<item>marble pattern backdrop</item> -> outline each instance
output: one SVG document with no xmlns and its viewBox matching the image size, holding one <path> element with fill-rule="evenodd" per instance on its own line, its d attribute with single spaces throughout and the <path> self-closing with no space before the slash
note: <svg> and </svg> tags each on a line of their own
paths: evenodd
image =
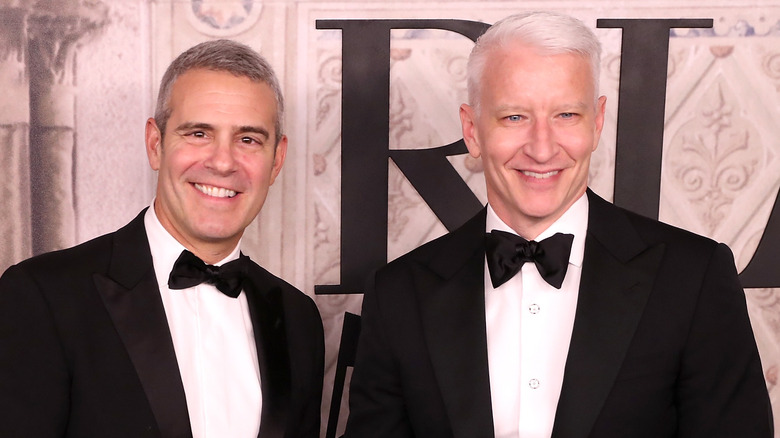
<svg viewBox="0 0 780 438">
<path fill-rule="evenodd" d="M 0 256 L 0 270 L 34 252 L 30 201 L 30 126 L 39 115 L 29 102 L 31 79 L 27 47 L 33 17 L 80 14 L 98 24 L 86 35 L 70 40 L 63 74 L 69 75 L 63 104 L 51 110 L 73 122 L 72 150 L 56 163 L 70 163 L 68 181 L 54 184 L 64 197 L 54 197 L 60 211 L 72 211 L 75 224 L 67 225 L 74 244 L 122 226 L 153 199 L 155 180 L 143 152 L 144 119 L 152 114 L 157 84 L 167 64 L 180 52 L 200 41 L 221 37 L 239 40 L 257 49 L 271 61 L 283 81 L 288 111 L 285 123 L 290 142 L 287 162 L 260 216 L 249 228 L 242 243 L 249 256 L 314 297 L 314 285 L 338 284 L 340 261 L 341 32 L 315 29 L 315 20 L 354 18 L 450 18 L 492 22 L 517 11 L 547 9 L 572 13 L 593 27 L 604 44 L 601 87 L 608 100 L 605 130 L 591 164 L 590 185 L 599 195 L 612 199 L 621 41 L 621 29 L 595 29 L 597 18 L 714 18 L 713 29 L 674 29 L 670 45 L 659 219 L 730 244 L 740 270 L 749 262 L 761 236 L 780 183 L 780 0 L 712 0 L 466 1 L 421 1 L 391 2 L 347 0 L 339 2 L 286 0 L 64 0 L 58 9 L 52 1 L 0 0 L 0 83 L 8 93 L 0 102 L 0 164 L 12 183 L 2 187 L 0 223 L 5 249 Z M 473 42 L 447 30 L 398 30 L 392 32 L 390 67 L 390 147 L 397 149 L 429 148 L 448 144 L 461 138 L 457 107 L 465 100 L 465 63 Z M 393 163 L 389 161 L 388 260 L 446 232 L 444 227 Z M 780 391 L 777 387 L 780 362 L 780 296 L 777 289 L 747 289 L 749 309 L 776 415 L 780 421 Z M 326 425 L 344 311 L 360 313 L 361 295 L 315 296 L 325 324 L 327 351 L 322 430 Z M 450 158 L 453 165 L 483 203 L 486 199 L 481 163 L 464 155 Z M 341 410 L 347 414 L 346 395 Z"/>
</svg>

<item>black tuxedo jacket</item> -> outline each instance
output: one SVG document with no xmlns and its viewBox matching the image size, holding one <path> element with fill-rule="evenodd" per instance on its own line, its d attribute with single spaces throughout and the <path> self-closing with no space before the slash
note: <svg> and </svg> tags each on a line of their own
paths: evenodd
<svg viewBox="0 0 780 438">
<path fill-rule="evenodd" d="M 151 258 L 142 213 L 124 228 L 70 249 L 38 256 L 9 268 L 0 279 L 0 437 L 192 437 L 183 386 Z M 322 325 L 314 301 L 254 263 L 245 287 L 257 345 L 263 399 L 259 437 L 318 437 L 325 348 Z"/>
<path fill-rule="evenodd" d="M 725 245 L 622 210 L 588 191 L 590 209 L 578 303 L 552 437 L 556 438 L 772 437 L 772 421 L 768 396 L 744 298 L 730 251 Z M 377 437 L 466 438 L 494 437 L 488 369 L 484 289 L 485 210 L 459 229 L 421 247 L 389 264 L 375 275 L 364 296 L 361 336 L 351 386 L 347 438 Z"/>
</svg>

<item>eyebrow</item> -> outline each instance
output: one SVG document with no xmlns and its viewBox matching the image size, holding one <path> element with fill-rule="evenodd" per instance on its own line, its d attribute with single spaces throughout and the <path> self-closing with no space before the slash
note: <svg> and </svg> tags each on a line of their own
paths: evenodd
<svg viewBox="0 0 780 438">
<path fill-rule="evenodd" d="M 214 129 L 212 125 L 205 123 L 188 122 L 184 122 L 176 127 L 176 131 L 183 130 L 196 129 L 209 130 Z"/>
<path fill-rule="evenodd" d="M 555 106 L 554 108 L 555 111 L 560 111 L 564 108 L 567 108 L 579 110 L 586 110 L 592 107 L 585 102 L 579 101 L 573 101 Z M 500 112 L 514 112 L 512 111 L 520 112 L 527 111 L 530 109 L 528 107 L 521 105 L 508 104 L 506 105 L 502 105 L 495 107 L 495 111 Z"/>
<path fill-rule="evenodd" d="M 254 133 L 262 135 L 266 139 L 270 138 L 270 134 L 268 130 L 262 127 L 252 126 L 239 126 L 236 131 L 238 133 Z"/>
<path fill-rule="evenodd" d="M 233 131 L 236 133 L 254 133 L 262 135 L 266 139 L 270 138 L 270 134 L 268 130 L 262 127 L 247 125 L 239 126 Z M 176 131 L 185 130 L 195 129 L 206 130 L 213 130 L 214 126 L 210 124 L 206 123 L 198 122 L 185 122 L 176 127 Z"/>
</svg>

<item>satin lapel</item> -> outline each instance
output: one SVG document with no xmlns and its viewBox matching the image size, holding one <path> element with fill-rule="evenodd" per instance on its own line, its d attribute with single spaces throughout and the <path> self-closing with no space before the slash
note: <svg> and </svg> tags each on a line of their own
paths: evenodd
<svg viewBox="0 0 780 438">
<path fill-rule="evenodd" d="M 646 246 L 625 215 L 618 209 L 589 191 L 590 211 L 580 289 L 572 337 L 565 369 L 564 379 L 552 436 L 570 438 L 587 437 L 614 383 L 651 291 L 655 275 L 664 253 L 664 246 Z"/>
<path fill-rule="evenodd" d="M 163 437 L 192 437 L 185 395 L 179 372 L 172 340 L 154 271 L 143 222 L 143 212 L 129 224 L 115 233 L 113 250 L 108 276 L 95 274 L 93 278 L 96 287 L 136 370 Z"/>
<path fill-rule="evenodd" d="M 253 263 L 249 281 L 244 284 L 244 292 L 246 293 L 252 320 L 261 378 L 262 402 L 261 422 L 258 436 L 263 438 L 284 437 L 290 405 L 291 388 L 290 361 L 286 333 L 282 292 L 275 277 Z"/>
<path fill-rule="evenodd" d="M 484 211 L 454 233 L 447 246 L 424 267 L 420 266 L 415 285 L 419 293 L 421 315 L 424 333 L 433 366 L 455 437 L 469 438 L 493 436 L 493 427 L 488 369 L 484 290 L 484 253 L 485 216 Z"/>
</svg>

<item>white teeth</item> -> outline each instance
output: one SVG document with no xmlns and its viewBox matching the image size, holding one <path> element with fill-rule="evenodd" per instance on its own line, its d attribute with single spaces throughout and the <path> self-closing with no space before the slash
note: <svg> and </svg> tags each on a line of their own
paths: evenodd
<svg viewBox="0 0 780 438">
<path fill-rule="evenodd" d="M 549 178 L 559 173 L 557 172 L 559 171 L 552 171 L 544 173 L 540 173 L 529 171 L 522 171 L 523 174 L 527 176 L 535 178 L 544 179 Z"/>
<path fill-rule="evenodd" d="M 228 189 L 198 184 L 194 184 L 195 188 L 205 194 L 209 196 L 221 198 L 225 198 L 226 197 L 231 198 L 235 196 L 236 192 Z"/>
</svg>

